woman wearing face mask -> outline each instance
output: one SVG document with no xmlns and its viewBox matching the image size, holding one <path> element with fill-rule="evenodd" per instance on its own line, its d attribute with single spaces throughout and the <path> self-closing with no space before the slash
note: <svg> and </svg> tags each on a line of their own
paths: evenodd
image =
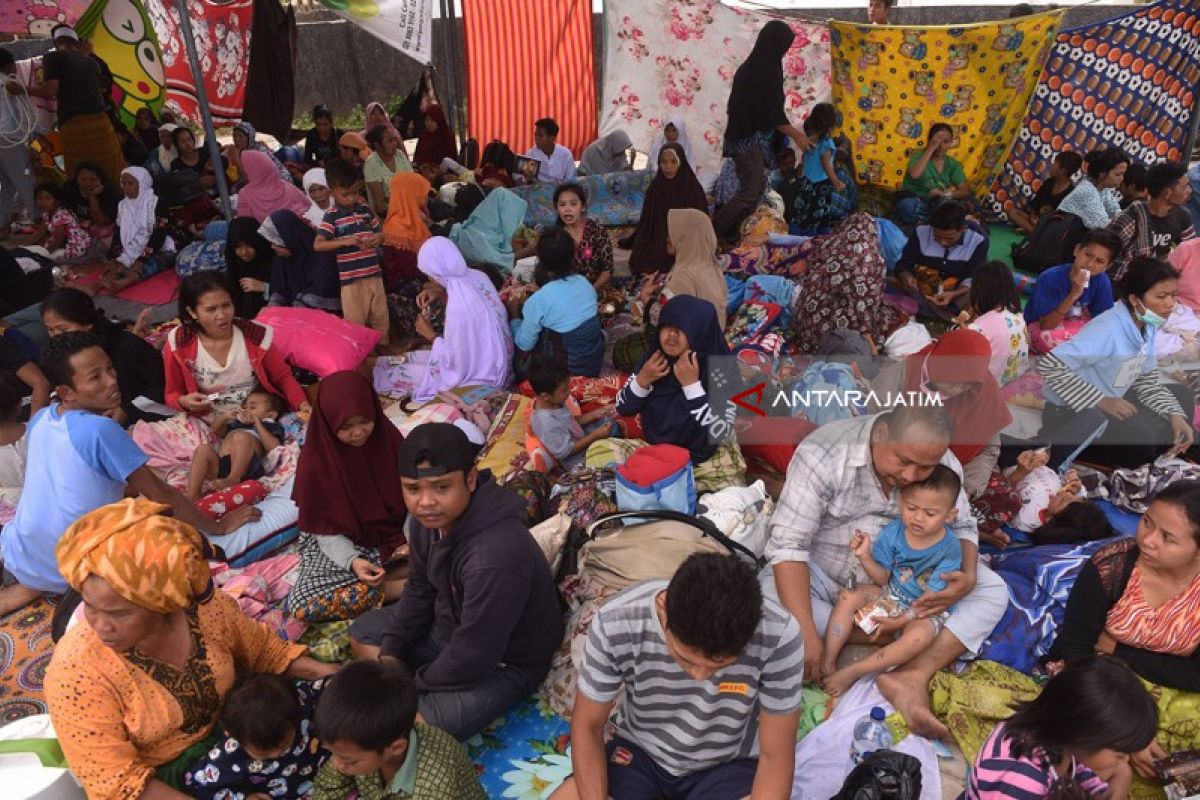
<svg viewBox="0 0 1200 800">
<path fill-rule="evenodd" d="M 1117 467 L 1136 466 L 1150 462 L 1164 453 L 1179 454 L 1192 447 L 1195 438 L 1193 393 L 1183 384 L 1167 383 L 1158 368 L 1155 349 L 1157 335 L 1176 304 L 1179 273 L 1166 262 L 1144 256 L 1133 260 L 1117 288 L 1118 301 L 1113 308 L 1095 317 L 1077 335 L 1042 358 L 1037 369 L 1045 380 L 1042 437 L 1051 441 L 1050 465 L 1055 468 L 1071 455 Z"/>
</svg>

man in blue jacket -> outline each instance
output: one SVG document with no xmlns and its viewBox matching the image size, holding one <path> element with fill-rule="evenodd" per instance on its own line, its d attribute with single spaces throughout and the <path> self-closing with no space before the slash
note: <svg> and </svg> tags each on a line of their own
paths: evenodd
<svg viewBox="0 0 1200 800">
<path fill-rule="evenodd" d="M 447 423 L 428 423 L 415 428 L 399 449 L 399 474 L 410 516 L 410 573 L 401 598 L 392 606 L 363 614 L 350 628 L 351 644 L 358 658 L 395 658 L 415 670 L 421 718 L 461 739 L 469 738 L 538 688 L 564 635 L 563 616 L 548 563 L 521 518 L 523 503 L 516 495 L 496 485 L 489 471 L 474 468 L 475 449 L 461 429 Z"/>
</svg>

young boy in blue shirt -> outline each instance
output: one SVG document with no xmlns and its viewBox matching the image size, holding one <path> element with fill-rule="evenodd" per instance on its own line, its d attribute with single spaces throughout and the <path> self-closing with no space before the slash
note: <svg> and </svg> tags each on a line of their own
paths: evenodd
<svg viewBox="0 0 1200 800">
<path fill-rule="evenodd" d="M 823 687 L 833 697 L 844 693 L 861 677 L 900 666 L 930 647 L 948 614 L 933 618 L 921 618 L 910 606 L 924 594 L 946 589 L 945 575 L 962 569 L 962 553 L 958 540 L 948 526 L 956 518 L 956 502 L 962 487 L 961 478 L 950 468 L 939 463 L 926 479 L 909 484 L 900 491 L 901 518 L 885 526 L 872 542 L 868 534 L 857 530 L 850 543 L 851 548 L 872 583 L 840 592 L 826 632 L 822 663 Z M 837 658 L 850 636 L 858 611 L 868 612 L 878 603 L 893 613 L 875 621 L 874 640 L 878 640 L 900 630 L 900 636 L 876 651 L 874 655 L 842 669 L 837 669 Z"/>
<path fill-rule="evenodd" d="M 317 231 L 314 252 L 335 252 L 339 271 L 342 312 L 345 320 L 377 330 L 382 335 L 378 347 L 385 348 L 389 341 L 389 315 L 380 262 L 379 248 L 383 239 L 380 221 L 361 200 L 361 178 L 357 169 L 348 162 L 339 159 L 329 163 L 326 168 L 327 181 L 335 202 L 334 208 L 326 213 Z"/>
</svg>

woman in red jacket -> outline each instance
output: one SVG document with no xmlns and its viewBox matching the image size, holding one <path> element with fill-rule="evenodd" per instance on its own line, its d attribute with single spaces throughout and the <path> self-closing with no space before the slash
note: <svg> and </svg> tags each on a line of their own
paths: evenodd
<svg viewBox="0 0 1200 800">
<path fill-rule="evenodd" d="M 260 387 L 285 399 L 291 409 L 307 413 L 312 409 L 302 389 L 279 353 L 271 349 L 272 329 L 252 321 L 235 318 L 232 296 L 227 279 L 220 272 L 204 271 L 183 280 L 180 287 L 179 304 L 181 324 L 170 333 L 163 351 L 166 384 L 165 399 L 169 406 L 210 420 L 217 415 L 238 409 L 247 394 Z"/>
</svg>

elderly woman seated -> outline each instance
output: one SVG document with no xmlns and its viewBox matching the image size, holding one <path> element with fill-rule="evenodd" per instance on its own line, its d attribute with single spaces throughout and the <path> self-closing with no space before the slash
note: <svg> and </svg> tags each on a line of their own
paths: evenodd
<svg viewBox="0 0 1200 800">
<path fill-rule="evenodd" d="M 46 675 L 45 691 L 54 727 L 71 769 L 91 798 L 144 798 L 185 800 L 190 796 L 182 791 L 182 774 L 204 760 L 217 738 L 216 720 L 224 699 L 242 672 L 279 673 L 312 681 L 337 671 L 305 655 L 305 647 L 284 642 L 265 627 L 242 614 L 232 597 L 215 590 L 204 551 L 206 541 L 193 527 L 161 514 L 167 507 L 144 500 L 127 499 L 84 515 L 65 533 L 56 550 L 59 569 L 70 586 L 82 595 L 85 621 L 69 629 L 56 647 Z"/>
</svg>

